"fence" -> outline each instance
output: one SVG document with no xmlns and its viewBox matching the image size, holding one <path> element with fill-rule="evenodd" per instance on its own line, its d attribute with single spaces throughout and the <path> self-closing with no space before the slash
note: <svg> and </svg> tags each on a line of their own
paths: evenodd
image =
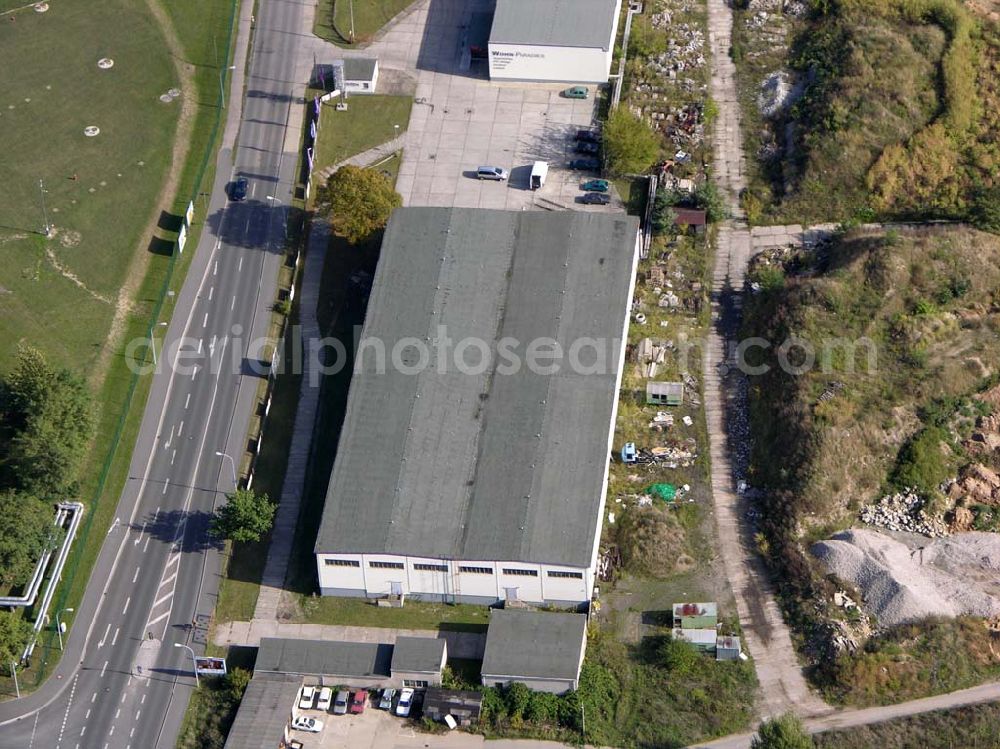
<svg viewBox="0 0 1000 749">
<path fill-rule="evenodd" d="M 133 371 L 120 415 L 99 476 L 98 483 L 85 516 L 81 537 L 72 554 L 72 559 L 68 562 L 65 580 L 58 592 L 55 610 L 59 611 L 65 607 L 81 567 L 81 559 L 86 551 L 96 513 L 94 509 L 104 493 L 112 466 L 117 454 L 140 379 L 139 368 L 132 367 Z M 223 123 L 225 96 L 223 84 L 219 91 L 217 99 L 219 104 L 213 128 L 194 183 L 189 204 L 193 204 L 201 192 L 203 180 L 215 153 L 215 148 Z M 152 342 L 156 326 L 171 287 L 179 250 L 171 253 L 165 277 L 152 311 L 146 332 L 146 338 Z M 56 631 L 46 628 L 43 642 L 40 636 L 36 649 L 42 654 L 39 666 L 35 672 L 34 687 L 38 687 L 47 675 L 52 653 L 59 652 L 52 646 Z M 228 62 L 232 51 L 238 2 L 231 0 L 229 30 L 222 59 Z M 221 75 L 226 76 L 227 64 Z M 82 571 L 86 574 L 90 572 L 89 568 Z"/>
</svg>

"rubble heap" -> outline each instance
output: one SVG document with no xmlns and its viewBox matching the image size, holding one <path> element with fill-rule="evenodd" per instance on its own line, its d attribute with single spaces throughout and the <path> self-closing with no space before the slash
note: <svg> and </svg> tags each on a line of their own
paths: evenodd
<svg viewBox="0 0 1000 749">
<path fill-rule="evenodd" d="M 863 523 L 893 531 L 902 531 L 914 533 L 934 538 L 949 536 L 948 528 L 942 518 L 930 515 L 923 510 L 924 501 L 911 488 L 902 492 L 884 496 L 876 503 L 864 506 L 860 512 L 860 519 Z"/>
</svg>

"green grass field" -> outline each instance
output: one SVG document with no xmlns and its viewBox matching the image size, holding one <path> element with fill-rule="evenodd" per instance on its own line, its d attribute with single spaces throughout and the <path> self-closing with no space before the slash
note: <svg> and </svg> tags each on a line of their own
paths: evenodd
<svg viewBox="0 0 1000 749">
<path fill-rule="evenodd" d="M 180 84 L 162 32 L 143 4 L 111 0 L 94 3 L 70 0 L 51 6 L 47 13 L 20 12 L 0 26 L 0 68 L 18 74 L 5 76 L 0 112 L 5 144 L 3 176 L 5 198 L 0 204 L 0 235 L 5 261 L 0 268 L 0 370 L 5 367 L 18 340 L 25 339 L 42 348 L 54 361 L 83 372 L 96 361 L 106 338 L 116 300 L 141 233 L 153 215 L 172 153 L 172 143 L 180 111 L 180 101 L 164 104 L 157 97 Z M 43 224 L 39 180 L 44 180 L 48 219 L 55 227 L 55 237 L 47 241 L 39 234 Z M 105 56 L 114 59 L 114 68 L 101 71 L 96 62 Z M 98 137 L 86 137 L 83 129 L 91 124 L 101 128 Z M 52 49 L 59 47 L 58 67 L 52 64 Z"/>
<path fill-rule="evenodd" d="M 378 31 L 396 15 L 410 5 L 414 0 L 320 0 L 317 7 L 314 25 L 314 33 L 318 36 L 340 46 L 351 47 L 352 12 L 353 10 L 353 26 L 356 44 L 370 41 Z"/>
<path fill-rule="evenodd" d="M 321 130 L 318 139 L 315 169 L 319 170 L 392 140 L 396 137 L 397 131 L 394 125 L 398 125 L 398 133 L 402 135 L 407 130 L 413 99 L 407 96 L 360 95 L 349 97 L 348 111 L 338 112 L 332 102 L 325 105 L 323 109 Z"/>
</svg>

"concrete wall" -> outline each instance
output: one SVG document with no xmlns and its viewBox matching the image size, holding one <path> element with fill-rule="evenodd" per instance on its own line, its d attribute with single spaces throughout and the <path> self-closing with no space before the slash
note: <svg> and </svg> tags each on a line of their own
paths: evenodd
<svg viewBox="0 0 1000 749">
<path fill-rule="evenodd" d="M 574 606 L 588 602 L 594 582 L 593 567 L 587 568 L 514 562 L 471 560 L 443 560 L 380 554 L 318 554 L 317 567 L 322 595 L 378 597 L 388 595 L 396 582 L 405 595 L 422 600 L 467 602 L 488 605 L 507 599 L 508 589 L 516 589 L 516 597 L 522 601 Z M 504 573 L 504 569 L 526 570 L 533 574 L 523 575 Z M 488 572 L 462 571 L 462 568 L 486 568 Z"/>
</svg>

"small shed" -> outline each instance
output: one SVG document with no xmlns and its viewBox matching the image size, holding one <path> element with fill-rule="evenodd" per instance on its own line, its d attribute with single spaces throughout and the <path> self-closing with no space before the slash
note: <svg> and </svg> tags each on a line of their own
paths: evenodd
<svg viewBox="0 0 1000 749">
<path fill-rule="evenodd" d="M 679 227 L 688 227 L 692 229 L 697 233 L 701 233 L 705 231 L 707 224 L 707 218 L 706 211 L 702 209 L 696 209 L 677 207 L 673 207 L 672 210 L 675 216 L 674 224 Z"/>
<path fill-rule="evenodd" d="M 716 642 L 716 659 L 720 661 L 727 660 L 738 660 L 741 654 L 741 644 L 738 636 L 719 636 Z"/>
<path fill-rule="evenodd" d="M 716 602 L 704 602 L 696 603 L 686 602 L 684 603 L 674 603 L 673 608 L 673 622 L 675 628 L 688 629 L 697 629 L 716 628 L 718 620 L 717 607 Z"/>
<path fill-rule="evenodd" d="M 578 688 L 580 671 L 586 647 L 587 619 L 585 614 L 508 609 L 494 609 L 491 613 L 481 674 L 483 685 L 491 687 L 506 686 L 513 682 L 519 682 L 534 690 L 560 694 Z"/>
<path fill-rule="evenodd" d="M 674 639 L 688 643 L 692 645 L 701 652 L 715 654 L 717 643 L 717 633 L 715 629 L 674 629 L 672 632 Z"/>
<path fill-rule="evenodd" d="M 470 691 L 448 690 L 431 687 L 426 690 L 423 706 L 423 715 L 431 720 L 443 721 L 446 715 L 451 715 L 458 725 L 469 726 L 479 721 L 481 709 L 482 696 L 480 692 Z"/>
<path fill-rule="evenodd" d="M 391 665 L 391 676 L 394 684 L 398 686 L 419 688 L 431 686 L 440 686 L 443 670 L 447 657 L 446 641 L 440 638 L 399 636 L 396 640 L 393 649 Z"/>
<path fill-rule="evenodd" d="M 684 386 L 682 382 L 670 382 L 650 381 L 646 383 L 646 404 L 655 405 L 680 406 L 683 402 Z"/>
<path fill-rule="evenodd" d="M 379 74 L 378 60 L 374 58 L 346 58 L 343 65 L 344 87 L 348 93 L 354 93 L 371 94 L 375 93 Z"/>
</svg>

